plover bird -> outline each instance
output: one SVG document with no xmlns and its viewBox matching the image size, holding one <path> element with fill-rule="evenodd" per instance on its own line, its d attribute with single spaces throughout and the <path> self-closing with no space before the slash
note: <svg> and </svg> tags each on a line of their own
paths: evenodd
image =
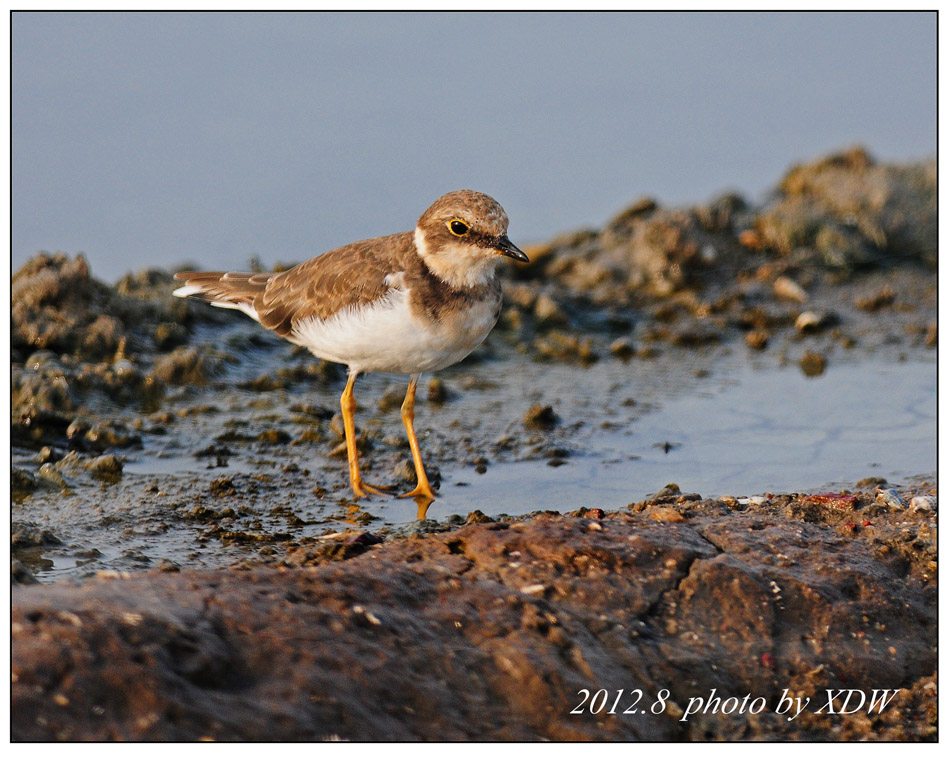
<svg viewBox="0 0 950 780">
<path fill-rule="evenodd" d="M 503 256 L 527 263 L 529 258 L 508 239 L 508 215 L 492 197 L 468 189 L 441 196 L 419 218 L 414 232 L 405 232 L 357 242 L 335 249 L 281 273 L 181 272 L 174 276 L 185 284 L 172 293 L 179 297 L 193 297 L 219 307 L 237 309 L 292 343 L 308 348 L 318 358 L 348 365 L 348 379 L 341 398 L 351 488 L 358 498 L 370 493 L 388 494 L 388 490 L 369 484 L 361 478 L 356 444 L 354 383 L 360 373 L 378 371 L 411 375 L 401 411 L 417 475 L 417 487 L 401 497 L 435 498 L 426 474 L 414 426 L 414 399 L 420 372 L 437 370 L 461 361 L 484 340 L 499 318 L 502 302 L 500 283 L 495 276 L 496 261 Z"/>
</svg>

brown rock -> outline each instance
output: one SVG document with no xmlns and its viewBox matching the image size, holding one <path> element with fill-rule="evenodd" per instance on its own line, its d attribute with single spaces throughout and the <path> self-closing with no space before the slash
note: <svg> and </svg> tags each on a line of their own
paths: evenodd
<svg viewBox="0 0 950 780">
<path fill-rule="evenodd" d="M 12 615 L 12 739 L 23 740 L 483 740 L 934 739 L 936 731 L 931 682 L 936 668 L 936 588 L 926 577 L 936 542 L 916 546 L 902 542 L 903 514 L 879 517 L 872 528 L 859 524 L 866 513 L 791 503 L 788 511 L 751 506 L 739 517 L 717 502 L 692 501 L 679 506 L 685 517 L 680 523 L 658 523 L 646 512 L 616 512 L 593 533 L 591 523 L 551 512 L 501 523 L 472 523 L 451 532 L 378 544 L 378 538 L 362 534 L 341 545 L 338 560 L 304 559 L 301 568 L 165 572 L 13 590 Z M 861 720 L 822 716 L 787 720 L 769 707 L 757 715 L 685 714 L 692 696 L 752 694 L 774 703 L 785 687 L 817 702 L 830 687 L 894 689 L 900 694 L 884 712 L 865 712 Z M 584 704 L 581 689 L 642 690 L 647 707 L 665 699 L 657 714 L 620 717 Z"/>
<path fill-rule="evenodd" d="M 768 344 L 768 335 L 767 331 L 757 329 L 757 330 L 748 331 L 744 339 L 749 347 L 756 350 L 761 350 L 766 348 Z"/>
<path fill-rule="evenodd" d="M 813 377 L 819 376 L 824 373 L 826 366 L 826 360 L 824 356 L 818 353 L 808 351 L 800 358 L 799 363 L 801 369 L 806 376 Z"/>
<path fill-rule="evenodd" d="M 442 379 L 438 377 L 434 377 L 429 380 L 427 391 L 427 398 L 431 403 L 440 404 L 445 402 L 448 398 L 448 393 L 445 385 Z"/>
<path fill-rule="evenodd" d="M 885 285 L 871 295 L 859 297 L 855 300 L 855 305 L 859 308 L 871 312 L 875 312 L 894 303 L 896 295 L 891 286 Z"/>
<path fill-rule="evenodd" d="M 551 428 L 559 423 L 560 419 L 551 406 L 546 406 L 534 405 L 524 414 L 523 423 L 526 428 Z"/>
<path fill-rule="evenodd" d="M 681 523 L 686 519 L 682 512 L 672 506 L 662 505 L 651 508 L 649 514 L 650 518 L 666 522 Z"/>
</svg>

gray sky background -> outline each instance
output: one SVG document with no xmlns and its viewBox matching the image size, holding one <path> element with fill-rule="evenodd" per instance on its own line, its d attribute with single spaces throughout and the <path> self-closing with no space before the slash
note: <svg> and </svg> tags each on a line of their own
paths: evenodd
<svg viewBox="0 0 950 780">
<path fill-rule="evenodd" d="M 86 252 L 96 276 L 112 281 L 129 269 L 194 261 L 206 268 L 245 269 L 249 255 L 259 254 L 265 264 L 300 261 L 352 240 L 409 229 L 432 200 L 450 189 L 475 188 L 495 196 L 510 214 L 512 240 L 523 245 L 576 227 L 600 225 L 639 195 L 650 194 L 669 205 L 699 203 L 727 189 L 760 200 L 791 163 L 862 142 L 880 159 L 902 161 L 932 156 L 936 150 L 936 18 L 934 14 L 343 14 L 14 14 L 12 24 L 12 268 L 39 251 Z"/>
</svg>

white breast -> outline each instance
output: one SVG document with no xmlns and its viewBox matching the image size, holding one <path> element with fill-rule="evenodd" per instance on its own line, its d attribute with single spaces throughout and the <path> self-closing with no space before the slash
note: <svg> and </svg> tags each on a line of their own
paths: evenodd
<svg viewBox="0 0 950 780">
<path fill-rule="evenodd" d="M 394 289 L 369 306 L 349 306 L 324 320 L 314 317 L 300 322 L 287 340 L 307 348 L 319 358 L 348 365 L 354 371 L 376 371 L 411 374 L 440 369 L 460 361 L 484 340 L 496 322 L 496 308 L 494 300 L 478 301 L 475 305 L 446 322 L 434 323 L 427 319 L 413 316 L 409 304 L 409 294 L 405 289 Z"/>
</svg>

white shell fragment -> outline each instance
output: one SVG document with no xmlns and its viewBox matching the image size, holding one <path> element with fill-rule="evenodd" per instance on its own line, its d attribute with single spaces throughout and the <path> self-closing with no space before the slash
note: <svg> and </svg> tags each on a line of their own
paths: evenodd
<svg viewBox="0 0 950 780">
<path fill-rule="evenodd" d="M 910 509 L 914 512 L 936 512 L 937 508 L 937 501 L 936 496 L 930 495 L 919 495 L 910 500 Z"/>
<path fill-rule="evenodd" d="M 756 495 L 756 496 L 737 498 L 739 499 L 734 499 L 739 506 L 761 506 L 770 502 L 770 498 L 767 496 Z M 723 497 L 727 499 L 732 497 Z"/>
<path fill-rule="evenodd" d="M 814 311 L 808 310 L 800 313 L 796 319 L 795 323 L 795 327 L 799 332 L 803 332 L 817 330 L 823 325 L 826 319 L 825 315 L 819 313 Z"/>
<path fill-rule="evenodd" d="M 382 621 L 371 612 L 367 610 L 365 606 L 356 604 L 352 608 L 352 612 L 357 615 L 362 615 L 371 625 L 378 626 L 382 624 Z"/>
<path fill-rule="evenodd" d="M 798 283 L 786 276 L 780 276 L 775 281 L 773 285 L 773 292 L 777 298 L 800 303 L 805 303 L 808 299 L 808 294 Z"/>
<path fill-rule="evenodd" d="M 887 507 L 891 509 L 903 509 L 908 506 L 895 488 L 888 488 L 886 489 L 878 489 L 875 501 L 876 503 Z"/>
<path fill-rule="evenodd" d="M 540 583 L 522 587 L 520 592 L 526 595 L 533 595 L 545 592 L 546 585 Z"/>
</svg>

